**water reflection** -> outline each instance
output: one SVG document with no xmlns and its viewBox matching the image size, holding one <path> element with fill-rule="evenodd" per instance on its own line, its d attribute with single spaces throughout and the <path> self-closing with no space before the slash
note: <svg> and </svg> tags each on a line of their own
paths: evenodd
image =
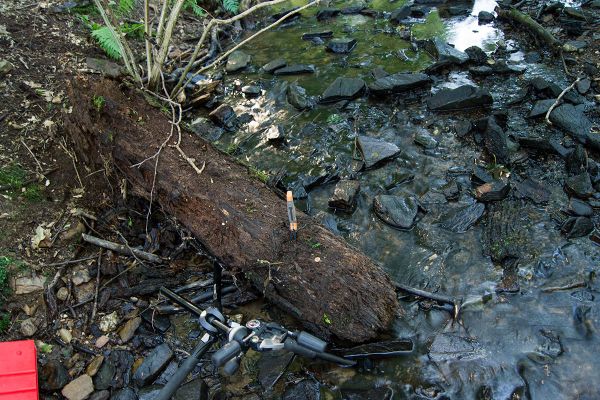
<svg viewBox="0 0 600 400">
<path fill-rule="evenodd" d="M 493 51 L 497 40 L 502 39 L 503 35 L 501 31 L 496 28 L 494 24 L 489 24 L 479 25 L 477 14 L 482 11 L 493 12 L 498 3 L 494 0 L 475 0 L 471 13 L 464 19 L 455 22 L 451 21 L 449 22 L 447 39 L 449 43 L 453 44 L 458 50 L 463 50 L 471 46 L 477 46 L 482 48 L 487 51 Z"/>
</svg>

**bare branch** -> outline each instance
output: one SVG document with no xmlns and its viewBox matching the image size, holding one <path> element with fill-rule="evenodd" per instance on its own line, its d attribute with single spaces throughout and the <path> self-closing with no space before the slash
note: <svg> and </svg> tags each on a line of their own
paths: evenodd
<svg viewBox="0 0 600 400">
<path fill-rule="evenodd" d="M 561 100 L 567 92 L 573 88 L 581 79 L 582 78 L 577 78 L 575 81 L 561 92 L 554 103 L 551 106 L 548 110 L 545 117 L 545 121 L 550 125 L 552 125 L 552 124 L 549 118 L 551 113 L 559 104 Z"/>
</svg>

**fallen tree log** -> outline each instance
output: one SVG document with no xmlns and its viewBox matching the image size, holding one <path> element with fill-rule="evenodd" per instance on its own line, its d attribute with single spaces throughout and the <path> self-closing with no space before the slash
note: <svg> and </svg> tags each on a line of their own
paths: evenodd
<svg viewBox="0 0 600 400">
<path fill-rule="evenodd" d="M 513 7 L 506 9 L 497 6 L 495 11 L 498 13 L 498 18 L 509 21 L 522 26 L 525 28 L 536 37 L 543 42 L 553 50 L 559 50 L 561 45 L 560 41 L 540 24 L 528 15 L 520 11 Z"/>
<path fill-rule="evenodd" d="M 388 327 L 395 317 L 398 305 L 394 286 L 383 270 L 367 257 L 327 230 L 309 216 L 298 212 L 298 241 L 289 240 L 285 200 L 281 199 L 263 183 L 250 176 L 248 169 L 195 135 L 185 132 L 181 148 L 199 165 L 206 164 L 201 174 L 197 173 L 173 146 L 166 146 L 162 149 L 154 180 L 155 162 L 150 160 L 137 167 L 132 166 L 153 155 L 168 136 L 171 126 L 167 118 L 155 108 L 151 107 L 137 91 L 111 81 L 79 78 L 71 81 L 67 88 L 73 111 L 66 116 L 65 126 L 81 159 L 91 168 L 105 168 L 111 164 L 127 180 L 131 191 L 149 200 L 154 181 L 154 200 L 167 212 L 188 228 L 210 253 L 217 257 L 232 273 L 250 283 L 272 302 L 298 318 L 307 329 L 326 339 L 338 339 L 351 342 L 363 342 L 374 338 Z"/>
</svg>

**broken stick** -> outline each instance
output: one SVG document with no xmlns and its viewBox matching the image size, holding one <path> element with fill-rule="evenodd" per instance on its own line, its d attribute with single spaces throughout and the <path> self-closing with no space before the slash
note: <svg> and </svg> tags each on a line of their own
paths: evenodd
<svg viewBox="0 0 600 400">
<path fill-rule="evenodd" d="M 82 234 L 82 239 L 87 242 L 103 248 L 111 250 L 121 254 L 134 256 L 149 262 L 160 263 L 163 261 L 161 257 L 144 251 L 135 249 L 122 245 L 102 239 L 83 233 Z"/>
</svg>

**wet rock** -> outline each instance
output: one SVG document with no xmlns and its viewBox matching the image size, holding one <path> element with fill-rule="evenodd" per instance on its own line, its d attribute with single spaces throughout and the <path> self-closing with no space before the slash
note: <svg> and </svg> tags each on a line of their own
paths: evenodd
<svg viewBox="0 0 600 400">
<path fill-rule="evenodd" d="M 395 144 L 386 142 L 382 140 L 365 136 L 359 136 L 357 140 L 358 146 L 362 154 L 365 168 L 367 169 L 371 168 L 384 161 L 395 157 L 400 153 L 400 149 Z"/>
<path fill-rule="evenodd" d="M 432 82 L 428 75 L 420 73 L 398 73 L 385 76 L 378 79 L 369 85 L 369 91 L 375 95 L 379 95 L 391 93 L 396 93 L 414 89 L 427 86 Z"/>
<path fill-rule="evenodd" d="M 594 192 L 593 186 L 592 186 L 589 174 L 586 172 L 567 178 L 565 182 L 565 190 L 569 193 L 573 195 L 582 199 L 586 199 L 590 197 Z"/>
<path fill-rule="evenodd" d="M 430 109 L 436 111 L 446 111 L 488 107 L 492 105 L 493 99 L 488 91 L 474 86 L 466 85 L 453 89 L 442 89 L 427 99 L 427 104 Z"/>
<path fill-rule="evenodd" d="M 300 64 L 291 65 L 284 67 L 280 68 L 274 71 L 274 75 L 295 75 L 302 74 L 315 73 L 316 69 L 314 65 Z"/>
<path fill-rule="evenodd" d="M 328 202 L 328 206 L 332 208 L 344 211 L 353 211 L 356 205 L 356 198 L 360 189 L 360 185 L 359 181 L 353 180 L 342 180 L 336 184 L 333 195 Z"/>
<path fill-rule="evenodd" d="M 278 377 L 288 364 L 293 356 L 293 353 L 266 352 L 261 354 L 258 363 L 258 380 L 262 388 L 266 389 L 270 389 L 273 385 Z"/>
<path fill-rule="evenodd" d="M 480 11 L 478 15 L 478 22 L 480 25 L 490 23 L 494 21 L 495 17 L 493 13 L 486 11 Z"/>
<path fill-rule="evenodd" d="M 576 145 L 565 157 L 565 166 L 566 170 L 569 175 L 578 175 L 587 171 L 588 169 L 588 161 L 587 154 L 584 147 L 581 145 Z"/>
<path fill-rule="evenodd" d="M 591 130 L 592 122 L 585 116 L 581 110 L 570 104 L 562 104 L 553 110 L 550 115 L 550 121 L 557 126 L 570 134 L 580 142 L 585 144 L 588 140 L 588 136 Z"/>
<path fill-rule="evenodd" d="M 232 107 L 226 104 L 222 104 L 214 110 L 209 114 L 209 118 L 216 124 L 228 130 L 234 130 L 237 123 L 237 116 Z"/>
<path fill-rule="evenodd" d="M 34 318 L 27 318 L 21 322 L 20 329 L 21 334 L 26 337 L 31 337 L 36 333 L 38 328 Z"/>
<path fill-rule="evenodd" d="M 136 331 L 140 325 L 142 321 L 141 317 L 137 317 L 127 321 L 119 330 L 118 333 L 122 343 L 128 342 L 134 335 Z"/>
<path fill-rule="evenodd" d="M 436 57 L 438 62 L 452 64 L 463 64 L 469 60 L 469 56 L 465 53 L 456 49 L 450 45 L 440 38 L 434 38 L 436 39 L 429 40 L 425 42 L 425 46 L 428 51 Z"/>
<path fill-rule="evenodd" d="M 0 59 L 0 78 L 4 77 L 6 75 L 12 71 L 14 67 L 13 66 L 8 60 L 4 59 Z"/>
<path fill-rule="evenodd" d="M 488 58 L 487 55 L 480 47 L 476 46 L 472 46 L 466 49 L 465 48 L 465 52 L 468 56 L 471 62 L 479 65 L 486 64 Z"/>
<path fill-rule="evenodd" d="M 390 22 L 395 23 L 393 24 L 398 24 L 402 23 L 402 21 L 408 18 L 411 14 L 411 6 L 407 5 L 404 6 L 399 8 L 393 11 L 390 16 Z"/>
<path fill-rule="evenodd" d="M 110 392 L 107 390 L 103 390 L 94 393 L 87 399 L 90 400 L 109 400 L 110 396 Z M 113 399 L 115 398 L 114 396 Z"/>
<path fill-rule="evenodd" d="M 562 224 L 561 228 L 561 232 L 568 238 L 576 238 L 586 236 L 590 234 L 594 229 L 594 225 L 590 218 L 586 217 L 570 217 Z"/>
<path fill-rule="evenodd" d="M 458 137 L 463 138 L 468 135 L 471 131 L 473 127 L 472 123 L 470 121 L 466 120 L 462 120 L 458 122 L 454 125 L 454 129 Z"/>
<path fill-rule="evenodd" d="M 165 343 L 157 347 L 150 352 L 136 371 L 133 377 L 135 384 L 139 387 L 146 386 L 159 376 L 162 371 L 167 365 L 173 356 L 173 353 L 169 346 Z"/>
<path fill-rule="evenodd" d="M 487 169 L 479 165 L 477 165 L 473 170 L 471 176 L 471 180 L 473 184 L 478 185 L 479 185 L 492 182 L 496 179 L 491 175 Z"/>
<path fill-rule="evenodd" d="M 254 85 L 245 85 L 247 86 L 243 86 L 241 90 L 242 92 L 246 97 L 247 98 L 256 97 L 260 96 L 261 92 L 260 88 Z"/>
<path fill-rule="evenodd" d="M 464 233 L 472 226 L 483 216 L 485 209 L 484 204 L 476 202 L 472 204 L 464 207 L 454 209 L 442 216 L 441 221 L 441 226 L 444 228 L 456 233 Z"/>
<path fill-rule="evenodd" d="M 527 178 L 521 182 L 516 183 L 515 186 L 517 197 L 524 198 L 528 198 L 536 204 L 545 204 L 549 201 L 550 194 L 546 187 L 536 182 L 531 179 Z"/>
<path fill-rule="evenodd" d="M 425 130 L 418 130 L 415 135 L 414 142 L 422 146 L 426 149 L 433 149 L 437 147 L 438 146 L 438 142 L 430 133 Z"/>
<path fill-rule="evenodd" d="M 568 211 L 571 214 L 577 216 L 591 217 L 593 213 L 592 207 L 587 203 L 579 199 L 575 198 L 570 198 L 569 202 Z"/>
<path fill-rule="evenodd" d="M 431 10 L 430 7 L 424 6 L 413 5 L 412 7 L 411 5 L 411 17 L 418 18 L 423 18 L 427 16 Z"/>
<path fill-rule="evenodd" d="M 377 79 L 375 80 L 391 75 L 381 67 L 376 67 L 371 71 L 371 75 L 372 75 L 374 79 Z"/>
<path fill-rule="evenodd" d="M 456 181 L 456 180 L 452 179 L 440 188 L 441 192 L 448 201 L 450 201 L 457 200 L 459 196 L 460 192 L 460 190 Z"/>
<path fill-rule="evenodd" d="M 306 379 L 294 385 L 287 388 L 283 394 L 282 400 L 321 400 L 320 389 L 320 385 L 316 382 L 312 380 Z"/>
<path fill-rule="evenodd" d="M 266 73 L 273 73 L 277 70 L 287 66 L 287 61 L 284 59 L 280 58 L 269 62 L 269 63 L 265 64 L 262 68 Z"/>
<path fill-rule="evenodd" d="M 333 8 L 324 8 L 326 9 L 321 9 L 317 12 L 316 17 L 318 21 L 322 21 L 324 20 L 333 18 L 337 16 L 341 11 L 341 10 Z"/>
<path fill-rule="evenodd" d="M 112 395 L 111 400 L 138 400 L 138 397 L 134 389 L 130 388 L 123 388 Z"/>
<path fill-rule="evenodd" d="M 87 398 L 94 390 L 94 388 L 91 377 L 85 374 L 72 381 L 63 388 L 61 392 L 64 397 L 69 400 L 83 400 Z"/>
<path fill-rule="evenodd" d="M 387 224 L 400 229 L 411 229 L 415 223 L 419 208 L 417 198 L 410 196 L 378 195 L 374 199 L 373 205 L 375 213 L 381 220 Z"/>
<path fill-rule="evenodd" d="M 225 69 L 227 72 L 231 73 L 239 71 L 246 68 L 249 64 L 251 60 L 251 56 L 239 50 L 236 50 L 229 55 Z"/>
<path fill-rule="evenodd" d="M 23 294 L 31 293 L 43 290 L 47 279 L 48 278 L 40 276 L 35 275 L 31 276 L 26 276 L 16 277 L 12 283 L 13 292 L 18 295 Z"/>
<path fill-rule="evenodd" d="M 320 100 L 321 103 L 334 103 L 343 100 L 350 100 L 359 97 L 364 93 L 366 86 L 364 80 L 357 78 L 338 77 L 324 92 Z"/>
<path fill-rule="evenodd" d="M 506 198 L 510 190 L 510 186 L 509 182 L 497 180 L 490 183 L 486 183 L 478 187 L 475 191 L 475 193 L 477 200 L 484 202 L 500 201 Z"/>
<path fill-rule="evenodd" d="M 170 328 L 171 324 L 169 317 L 166 315 L 161 315 L 153 312 L 150 308 L 146 310 L 141 314 L 142 319 L 148 323 L 153 329 L 161 333 L 166 332 Z"/>
<path fill-rule="evenodd" d="M 538 95 L 541 95 L 550 98 L 556 99 L 560 95 L 563 90 L 560 86 L 541 77 L 536 77 L 530 81 L 530 84 Z M 579 94 L 574 91 L 569 91 L 563 95 L 563 100 L 576 105 L 581 104 L 585 101 Z"/>
<path fill-rule="evenodd" d="M 97 373 L 101 366 L 104 360 L 104 356 L 100 355 L 99 355 L 95 357 L 94 357 L 90 363 L 86 368 L 86 374 L 90 376 L 90 377 L 94 377 Z"/>
<path fill-rule="evenodd" d="M 51 360 L 39 369 L 39 380 L 40 388 L 44 391 L 51 392 L 59 390 L 63 388 L 68 383 L 70 378 L 67 370 L 61 363 L 56 360 Z"/>
<path fill-rule="evenodd" d="M 197 378 L 181 386 L 175 393 L 172 400 L 186 400 L 205 399 L 209 399 L 209 388 L 205 381 L 201 378 Z"/>
<path fill-rule="evenodd" d="M 472 75 L 477 76 L 488 76 L 492 75 L 513 74 L 520 74 L 525 73 L 526 67 L 522 66 L 517 66 L 508 64 L 504 61 L 499 61 L 491 65 L 485 65 L 473 67 L 470 68 L 469 71 Z"/>
<path fill-rule="evenodd" d="M 484 145 L 488 153 L 498 162 L 504 164 L 508 164 L 510 155 L 508 147 L 507 136 L 506 134 L 498 124 L 495 117 L 488 117 L 487 127 L 484 133 Z"/>
<path fill-rule="evenodd" d="M 528 116 L 528 118 L 532 118 L 545 117 L 545 116 L 552 105 L 555 101 L 555 99 L 548 99 L 546 100 L 540 100 L 535 102 Z"/>
<path fill-rule="evenodd" d="M 351 52 L 355 47 L 357 43 L 356 39 L 348 38 L 341 38 L 337 39 L 333 39 L 328 43 L 327 47 L 327 51 L 339 54 L 346 54 Z"/>
<path fill-rule="evenodd" d="M 109 332 L 113 331 L 117 327 L 119 320 L 118 315 L 116 311 L 115 311 L 110 314 L 108 314 L 104 316 L 100 319 L 99 327 L 102 332 Z"/>
<path fill-rule="evenodd" d="M 463 361 L 476 359 L 482 357 L 483 355 L 481 347 L 476 340 L 458 335 L 454 333 L 442 333 L 436 336 L 429 350 L 428 356 L 432 361 L 437 362 L 456 360 L 460 360 Z"/>
<path fill-rule="evenodd" d="M 284 138 L 284 130 L 282 126 L 280 125 L 273 125 L 266 131 L 265 136 L 268 142 L 278 142 L 283 140 Z"/>
<path fill-rule="evenodd" d="M 307 40 L 309 41 L 316 38 L 324 39 L 333 37 L 333 31 L 324 31 L 322 32 L 318 32 L 306 33 L 302 35 L 302 40 Z"/>
<path fill-rule="evenodd" d="M 102 363 L 100 367 L 94 377 L 93 380 L 94 385 L 97 390 L 106 390 L 112 387 L 113 381 L 115 377 L 117 370 L 113 363 L 108 360 Z"/>
<path fill-rule="evenodd" d="M 312 102 L 306 93 L 306 90 L 302 87 L 298 85 L 294 84 L 289 84 L 287 91 L 287 102 L 300 111 L 312 108 L 313 104 Z"/>
<path fill-rule="evenodd" d="M 577 82 L 576 87 L 577 91 L 581 94 L 586 94 L 589 90 L 591 86 L 591 81 L 588 77 Z"/>
</svg>

